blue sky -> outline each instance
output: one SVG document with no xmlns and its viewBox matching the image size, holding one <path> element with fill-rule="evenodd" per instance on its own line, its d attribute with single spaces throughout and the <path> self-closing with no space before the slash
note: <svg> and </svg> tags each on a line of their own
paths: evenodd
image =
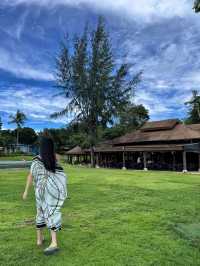
<svg viewBox="0 0 200 266">
<path fill-rule="evenodd" d="M 115 56 L 117 61 L 134 63 L 133 72 L 144 70 L 143 79 L 137 90 L 133 102 L 143 104 L 149 109 L 151 120 L 171 118 L 183 118 L 187 115 L 184 103 L 190 98 L 192 89 L 200 89 L 200 16 L 192 11 L 193 0 L 114 0 L 19 0 L 1 0 L 0 5 L 0 115 L 3 119 L 4 128 L 14 127 L 7 123 L 9 115 L 15 113 L 17 109 L 24 111 L 28 118 L 26 125 L 38 130 L 47 127 L 60 127 L 65 125 L 71 118 L 64 118 L 57 120 L 51 120 L 49 116 L 52 112 L 61 110 L 66 104 L 65 99 L 60 96 L 54 97 L 57 93 L 54 82 L 55 74 L 55 57 L 58 52 L 60 43 L 67 31 L 72 38 L 74 34 L 82 33 L 86 20 L 92 29 L 99 15 L 103 15 L 107 23 L 107 28 L 110 33 Z"/>
</svg>

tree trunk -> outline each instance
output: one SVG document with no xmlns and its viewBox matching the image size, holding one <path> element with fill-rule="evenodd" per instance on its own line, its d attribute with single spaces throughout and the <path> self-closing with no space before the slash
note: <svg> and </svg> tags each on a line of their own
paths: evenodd
<svg viewBox="0 0 200 266">
<path fill-rule="evenodd" d="M 94 148 L 93 145 L 90 149 L 91 153 L 91 167 L 94 168 L 95 168 L 95 159 L 94 152 Z"/>
<path fill-rule="evenodd" d="M 92 120 L 92 122 L 90 126 L 90 135 L 91 139 L 90 146 L 91 162 L 91 167 L 94 168 L 95 168 L 95 156 L 94 151 L 95 145 L 97 141 L 97 127 L 95 126 L 96 124 L 96 120 L 94 120 L 96 119 Z"/>
<path fill-rule="evenodd" d="M 18 150 L 19 140 L 19 128 L 17 128 L 17 148 Z"/>
<path fill-rule="evenodd" d="M 197 112 L 200 120 L 200 106 L 198 105 L 197 108 Z"/>
</svg>

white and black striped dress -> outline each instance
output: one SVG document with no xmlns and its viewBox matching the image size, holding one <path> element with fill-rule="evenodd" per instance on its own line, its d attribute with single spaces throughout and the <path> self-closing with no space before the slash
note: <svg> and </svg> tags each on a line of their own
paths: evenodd
<svg viewBox="0 0 200 266">
<path fill-rule="evenodd" d="M 31 173 L 33 177 L 34 183 L 36 202 L 37 213 L 36 218 L 36 227 L 39 228 L 46 226 L 50 229 L 56 231 L 61 229 L 61 214 L 60 210 L 67 196 L 67 177 L 63 170 L 63 168 L 57 164 L 55 173 L 46 170 L 40 156 L 36 156 L 32 162 L 31 169 Z"/>
</svg>

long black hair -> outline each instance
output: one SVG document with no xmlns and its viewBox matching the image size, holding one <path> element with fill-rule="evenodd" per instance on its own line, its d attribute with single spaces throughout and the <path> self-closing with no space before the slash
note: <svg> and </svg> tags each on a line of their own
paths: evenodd
<svg viewBox="0 0 200 266">
<path fill-rule="evenodd" d="M 51 137 L 43 136 L 40 141 L 40 155 L 43 163 L 46 169 L 46 170 L 50 171 L 54 173 L 56 172 L 56 163 L 55 150 L 54 143 Z"/>
</svg>

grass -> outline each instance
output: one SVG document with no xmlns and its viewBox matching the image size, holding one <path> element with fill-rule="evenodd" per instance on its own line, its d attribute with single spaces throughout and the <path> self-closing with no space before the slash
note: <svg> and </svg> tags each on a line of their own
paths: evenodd
<svg viewBox="0 0 200 266">
<path fill-rule="evenodd" d="M 200 175 L 183 174 L 170 172 L 151 172 L 114 170 L 104 169 L 92 169 L 68 167 L 65 169 L 69 179 L 68 189 L 70 196 L 63 208 L 63 229 L 59 234 L 59 238 L 61 249 L 60 253 L 52 257 L 45 257 L 40 248 L 35 247 L 35 229 L 32 223 L 35 215 L 33 190 L 25 203 L 21 199 L 21 195 L 24 188 L 25 179 L 27 174 L 27 170 L 0 170 L 0 199 L 1 203 L 0 210 L 0 265 L 16 265 L 25 266 L 29 265 L 84 266 L 134 266 L 152 265 L 157 266 L 200 265 L 200 255 L 199 248 L 191 245 L 186 239 L 182 238 L 173 230 L 173 226 L 178 223 L 200 223 Z M 49 240 L 48 231 L 45 236 Z"/>
<path fill-rule="evenodd" d="M 24 160 L 28 161 L 33 159 L 32 158 L 35 156 L 23 155 L 17 155 L 13 156 L 0 156 L 0 161 L 20 161 Z"/>
</svg>

